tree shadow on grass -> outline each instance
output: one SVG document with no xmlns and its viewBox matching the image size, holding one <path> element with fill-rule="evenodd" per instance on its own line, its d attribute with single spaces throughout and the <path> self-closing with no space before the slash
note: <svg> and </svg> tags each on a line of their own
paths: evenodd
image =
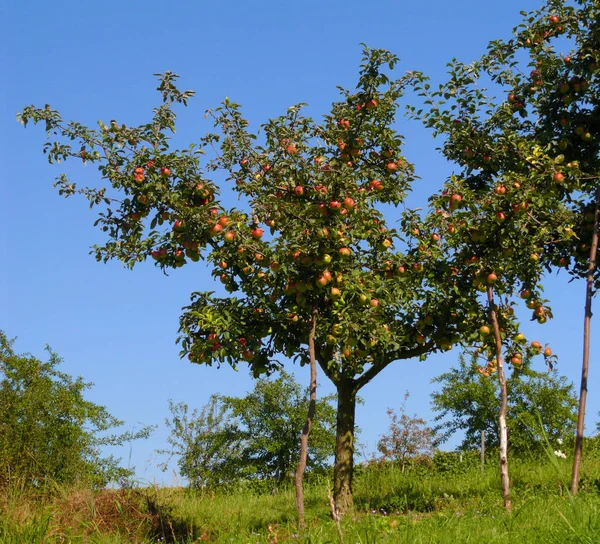
<svg viewBox="0 0 600 544">
<path fill-rule="evenodd" d="M 173 544 L 181 544 L 185 542 L 213 541 L 217 540 L 208 531 L 198 526 L 189 520 L 175 514 L 174 507 L 169 505 L 161 504 L 153 498 L 146 494 L 146 500 L 148 513 L 152 516 L 152 536 L 162 542 Z"/>
</svg>

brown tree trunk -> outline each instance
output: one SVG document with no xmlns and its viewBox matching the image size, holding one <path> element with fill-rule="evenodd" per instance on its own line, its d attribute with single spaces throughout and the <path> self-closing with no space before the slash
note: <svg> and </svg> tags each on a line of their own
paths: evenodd
<svg viewBox="0 0 600 544">
<path fill-rule="evenodd" d="M 583 448 L 585 413 L 586 406 L 590 348 L 591 325 L 592 311 L 592 301 L 598 246 L 600 215 L 600 185 L 596 194 L 594 224 L 586 282 L 586 297 L 584 321 L 584 332 L 583 355 L 578 416 L 571 485 L 571 491 L 575 496 L 578 492 L 578 487 Z"/>
<path fill-rule="evenodd" d="M 305 529 L 304 497 L 303 492 L 303 477 L 307 462 L 307 453 L 309 436 L 316 409 L 317 373 L 315 347 L 315 336 L 317 315 L 317 311 L 313 310 L 312 325 L 308 340 L 310 364 L 310 398 L 307 419 L 303 428 L 300 441 L 300 456 L 295 476 L 296 498 L 296 502 L 298 513 L 298 523 L 301 530 Z"/>
<path fill-rule="evenodd" d="M 336 511 L 339 516 L 351 509 L 353 504 L 352 497 L 352 480 L 353 468 L 356 391 L 355 383 L 351 380 L 341 378 L 337 385 L 337 394 L 338 398 L 336 438 L 336 449 L 334 471 L 334 500 Z"/>
<path fill-rule="evenodd" d="M 489 286 L 487 291 L 489 310 L 489 318 L 493 328 L 495 341 L 497 369 L 499 378 L 501 397 L 501 403 L 499 413 L 499 449 L 500 471 L 504 503 L 506 510 L 511 511 L 512 507 L 510 496 L 510 485 L 508 469 L 507 446 L 507 428 L 506 419 L 508 403 L 507 387 L 503 361 L 501 333 L 497 317 L 497 313 L 495 308 L 493 288 Z"/>
</svg>

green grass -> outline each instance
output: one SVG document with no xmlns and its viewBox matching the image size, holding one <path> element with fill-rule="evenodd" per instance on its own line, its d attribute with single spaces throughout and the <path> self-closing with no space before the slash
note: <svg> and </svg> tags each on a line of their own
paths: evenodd
<svg viewBox="0 0 600 544">
<path fill-rule="evenodd" d="M 511 463 L 513 514 L 507 514 L 502 507 L 499 479 L 495 466 L 490 465 L 483 475 L 476 467 L 462 472 L 436 473 L 430 470 L 401 473 L 398 469 L 388 466 L 359 471 L 354 484 L 355 511 L 343 518 L 340 530 L 329 516 L 328 483 L 324 480 L 307 483 L 305 491 L 307 531 L 300 536 L 297 531 L 294 490 L 290 487 L 271 493 L 257 493 L 245 486 L 218 492 L 193 492 L 180 488 L 145 488 L 134 491 L 130 498 L 119 496 L 118 501 L 129 504 L 129 508 L 108 509 L 106 496 L 102 508 L 90 505 L 91 498 L 66 501 L 71 509 L 74 503 L 88 505 L 77 509 L 77 515 L 66 516 L 74 523 L 65 523 L 65 498 L 28 507 L 27 515 L 19 514 L 20 504 L 0 517 L 0 544 L 71 542 L 107 544 L 121 542 L 173 542 L 188 544 L 204 542 L 263 543 L 287 542 L 364 544 L 379 543 L 596 543 L 600 542 L 600 461 L 589 461 L 585 464 L 580 495 L 574 500 L 567 491 L 571 463 L 562 460 L 558 465 L 552 462 Z M 104 522 L 109 514 L 113 517 L 114 526 Z"/>
</svg>

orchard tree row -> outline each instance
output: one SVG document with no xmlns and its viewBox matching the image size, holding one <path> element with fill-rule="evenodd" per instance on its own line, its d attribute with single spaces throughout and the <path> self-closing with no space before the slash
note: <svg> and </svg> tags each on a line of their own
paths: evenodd
<svg viewBox="0 0 600 544">
<path fill-rule="evenodd" d="M 162 101 L 149 123 L 135 127 L 114 122 L 94 128 L 66 121 L 53 108 L 26 107 L 20 115 L 21 122 L 44 123 L 49 137 L 44 149 L 51 163 L 70 158 L 97 165 L 102 181 L 94 188 L 81 188 L 62 175 L 56 183 L 62 195 L 83 194 L 98 211 L 97 225 L 107 234 L 106 244 L 94 248 L 98 260 L 120 259 L 127 268 L 150 258 L 164 271 L 202 260 L 231 295 L 219 298 L 212 292 L 196 292 L 180 318 L 181 353 L 195 363 L 238 365 L 245 360 L 254 376 L 277 371 L 281 355 L 311 366 L 311 410 L 302 436 L 304 453 L 315 410 L 317 364 L 337 389 L 337 419 L 334 485 L 335 510 L 341 514 L 351 506 L 356 396 L 359 391 L 395 360 L 422 358 L 460 344 L 484 358 L 483 374 L 498 373 L 501 388 L 500 459 L 505 505 L 510 508 L 507 450 L 506 364 L 518 370 L 524 358 L 542 353 L 550 365 L 556 360 L 549 348 L 523 338 L 513 307 L 521 297 L 541 324 L 553 315 L 541 292 L 545 273 L 557 266 L 588 279 L 587 331 L 594 286 L 598 223 L 598 150 L 597 9 L 592 2 L 579 2 L 575 8 L 552 0 L 540 11 L 528 16 L 511 41 L 491 43 L 487 55 L 469 66 L 453 61 L 449 81 L 433 89 L 423 74 L 412 72 L 394 79 L 395 56 L 387 51 L 365 49 L 356 89 L 342 91 L 342 96 L 319 121 L 304 115 L 303 104 L 290 107 L 286 114 L 265 123 L 258 134 L 252 131 L 238 104 L 227 100 L 210 113 L 216 129 L 185 149 L 172 149 L 169 135 L 175 130 L 175 105 L 186 105 L 194 93 L 176 88 L 176 75 L 168 71 L 158 78 Z M 383 209 L 403 205 L 414 178 L 414 167 L 402 153 L 403 136 L 396 129 L 400 100 L 407 89 L 416 89 L 426 103 L 410 111 L 444 138 L 442 151 L 456 169 L 424 214 L 406 210 L 394 217 Z M 486 95 L 479 84 L 482 79 L 506 95 L 500 101 Z M 239 196 L 239 208 L 227 207 L 221 197 L 225 192 Z M 567 59 L 557 52 L 555 44 L 574 47 Z M 299 509 L 302 502 L 300 465 L 297 479 Z"/>
</svg>

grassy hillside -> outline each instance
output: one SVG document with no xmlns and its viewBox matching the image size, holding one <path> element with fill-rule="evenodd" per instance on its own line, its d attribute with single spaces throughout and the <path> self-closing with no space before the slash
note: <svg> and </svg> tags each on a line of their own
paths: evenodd
<svg viewBox="0 0 600 544">
<path fill-rule="evenodd" d="M 369 467 L 358 471 L 355 483 L 355 513 L 345 517 L 339 527 L 330 519 L 327 482 L 325 478 L 307 483 L 306 498 L 308 531 L 303 535 L 297 534 L 293 487 L 274 489 L 243 484 L 224 490 L 193 492 L 180 488 L 117 490 L 92 493 L 88 490 L 56 490 L 51 501 L 14 495 L 6 499 L 0 521 L 0 543 L 7 544 L 70 542 L 76 543 L 173 542 L 189 544 L 199 542 L 268 543 L 284 542 L 405 543 L 459 543 L 600 542 L 600 461 L 587 461 L 579 497 L 573 500 L 566 491 L 571 465 L 565 460 L 512 463 L 514 511 L 511 516 L 502 510 L 499 477 L 491 464 L 482 475 L 478 468 L 465 463 L 465 468 L 451 466 L 445 471 L 418 467 L 404 474 L 391 465 Z"/>
</svg>

